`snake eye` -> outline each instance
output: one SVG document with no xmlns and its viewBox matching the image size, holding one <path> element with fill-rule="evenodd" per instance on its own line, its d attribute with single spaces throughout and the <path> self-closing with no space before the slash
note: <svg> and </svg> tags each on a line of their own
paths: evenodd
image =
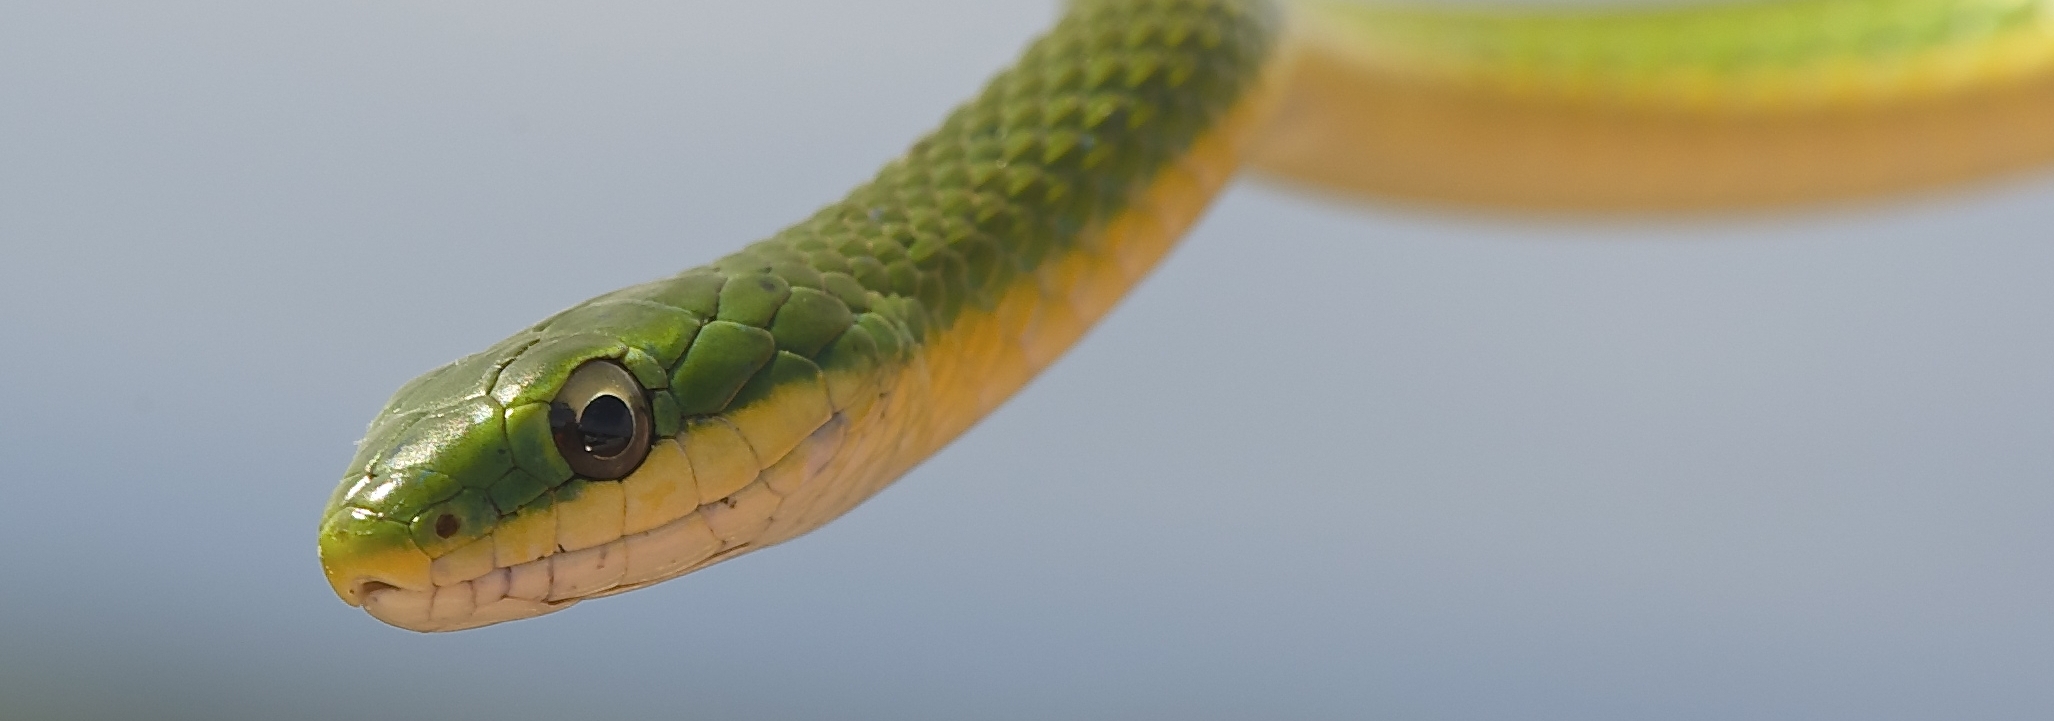
<svg viewBox="0 0 2054 721">
<path fill-rule="evenodd" d="M 574 370 L 552 403 L 549 416 L 555 445 L 575 474 L 594 480 L 610 480 L 626 476 L 638 466 L 647 454 L 651 440 L 651 419 L 645 391 L 630 373 L 618 364 L 604 360 L 592 360 Z"/>
</svg>

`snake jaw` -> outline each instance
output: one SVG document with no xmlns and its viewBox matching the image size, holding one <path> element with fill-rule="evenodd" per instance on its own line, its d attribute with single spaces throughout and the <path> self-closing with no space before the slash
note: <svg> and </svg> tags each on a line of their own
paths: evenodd
<svg viewBox="0 0 2054 721">
<path fill-rule="evenodd" d="M 447 615 L 453 593 L 468 596 L 475 592 L 467 582 L 461 588 L 443 587 L 426 592 L 392 587 L 379 588 L 370 592 L 362 606 L 373 617 L 389 625 L 418 632 L 439 632 L 463 630 L 547 614 L 574 605 L 580 599 L 569 599 L 558 601 L 539 601 L 506 596 L 484 605 L 460 604 L 466 612 L 458 616 Z"/>
</svg>

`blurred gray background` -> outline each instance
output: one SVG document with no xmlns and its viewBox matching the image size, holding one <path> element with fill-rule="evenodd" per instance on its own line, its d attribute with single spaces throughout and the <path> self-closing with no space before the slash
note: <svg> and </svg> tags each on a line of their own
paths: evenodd
<svg viewBox="0 0 2054 721">
<path fill-rule="evenodd" d="M 1574 221 L 1337 204 L 1255 184 L 1237 185 L 1174 256 L 1075 352 L 975 431 L 848 518 L 800 541 L 655 588 L 506 627 L 431 637 L 390 629 L 333 598 L 313 556 L 316 516 L 369 417 L 404 380 L 587 296 L 710 260 L 839 196 L 965 98 L 1054 14 L 1053 2 L 737 2 L 400 0 L 318 3 L 0 2 L 0 462 L 0 719 L 2042 719 L 2054 717 L 2054 341 L 2053 179 L 2044 176 L 1860 205 L 1714 219 Z"/>
</svg>

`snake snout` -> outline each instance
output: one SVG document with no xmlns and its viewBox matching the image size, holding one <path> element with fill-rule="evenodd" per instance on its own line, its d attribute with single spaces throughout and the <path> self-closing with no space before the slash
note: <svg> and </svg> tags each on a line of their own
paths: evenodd
<svg viewBox="0 0 2054 721">
<path fill-rule="evenodd" d="M 324 524 L 318 546 L 319 556 L 324 573 L 336 595 L 351 606 L 364 606 L 375 595 L 394 590 L 428 591 L 433 588 L 430 578 L 430 558 L 413 547 L 405 527 L 363 509 L 347 508 L 332 515 Z"/>
</svg>

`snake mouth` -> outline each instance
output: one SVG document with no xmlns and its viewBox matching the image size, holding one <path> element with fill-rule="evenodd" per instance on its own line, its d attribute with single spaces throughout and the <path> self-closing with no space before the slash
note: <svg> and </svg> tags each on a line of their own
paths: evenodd
<svg viewBox="0 0 2054 721">
<path fill-rule="evenodd" d="M 425 589 L 409 589 L 378 581 L 361 581 L 355 587 L 361 607 L 372 616 L 390 625 L 415 631 L 430 632 L 461 630 L 546 614 L 573 605 L 579 597 L 549 599 L 546 577 L 551 559 L 544 559 L 507 568 L 499 568 L 476 579 Z M 523 588 L 513 588 L 514 573 L 521 573 L 525 582 Z M 544 583 L 539 587 L 527 578 L 545 573 Z"/>
<path fill-rule="evenodd" d="M 352 605 L 360 606 L 364 604 L 366 599 L 380 592 L 402 590 L 399 586 L 382 581 L 374 580 L 360 580 L 351 585 L 349 592 L 345 599 Z"/>
<path fill-rule="evenodd" d="M 657 528 L 619 538 L 611 542 L 577 550 L 554 549 L 549 555 L 519 563 L 466 574 L 437 573 L 433 586 L 412 588 L 374 579 L 358 579 L 349 586 L 355 599 L 371 616 L 393 626 L 426 633 L 461 630 L 553 613 L 587 599 L 616 594 L 657 583 L 741 554 L 759 547 L 747 539 L 720 539 L 699 512 L 693 513 Z"/>
<path fill-rule="evenodd" d="M 361 552 L 340 543 L 323 551 L 331 582 L 343 598 L 387 624 L 420 632 L 456 631 L 552 613 L 585 600 L 645 587 L 765 547 L 818 523 L 820 509 L 808 503 L 806 480 L 817 477 L 840 437 L 841 425 L 831 422 L 826 441 L 808 452 L 793 450 L 789 461 L 764 472 L 718 499 L 698 504 L 658 525 L 647 513 L 631 527 L 627 510 L 635 507 L 618 484 L 595 484 L 582 495 L 530 513 L 512 515 L 482 535 L 432 558 L 408 545 L 405 553 Z M 685 462 L 682 450 L 673 450 L 677 462 Z"/>
</svg>

